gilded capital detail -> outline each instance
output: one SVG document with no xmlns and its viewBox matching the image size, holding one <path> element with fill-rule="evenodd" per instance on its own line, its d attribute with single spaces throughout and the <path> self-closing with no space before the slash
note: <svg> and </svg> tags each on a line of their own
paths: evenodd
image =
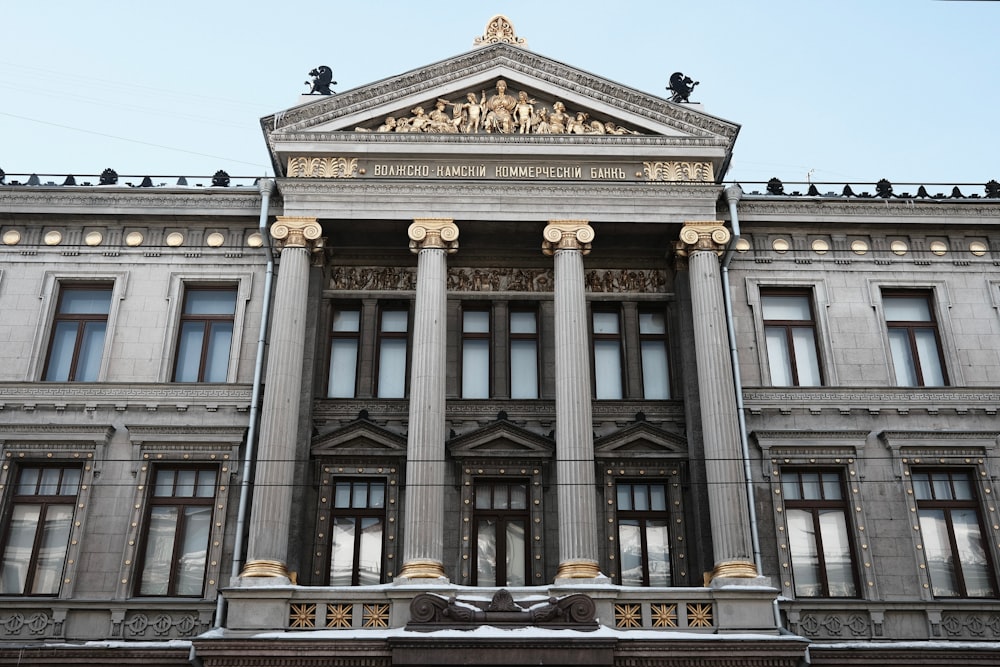
<svg viewBox="0 0 1000 667">
<path fill-rule="evenodd" d="M 711 251 L 721 255 L 732 235 L 723 221 L 688 221 L 681 230 L 678 240 L 675 244 L 675 251 L 678 256 L 684 258 L 696 252 L 703 251 Z"/>
<path fill-rule="evenodd" d="M 409 249 L 415 254 L 425 249 L 445 249 L 449 255 L 457 252 L 459 231 L 458 227 L 451 219 L 437 218 L 418 218 L 408 227 Z"/>
<path fill-rule="evenodd" d="M 715 182 L 713 163 L 706 161 L 659 161 L 657 162 L 643 162 L 643 173 L 647 180 L 670 182 L 678 181 Z"/>
<path fill-rule="evenodd" d="M 322 248 L 324 244 L 321 238 L 322 229 L 316 218 L 312 217 L 278 216 L 275 223 L 271 227 L 270 231 L 272 238 L 276 240 L 278 248 L 297 247 L 316 249 Z"/>
<path fill-rule="evenodd" d="M 594 230 L 589 226 L 589 222 L 585 220 L 551 220 L 543 231 L 544 240 L 542 246 L 542 250 L 545 255 L 551 256 L 558 250 L 565 249 L 578 250 L 585 255 L 590 252 L 591 244 L 595 236 Z"/>
<path fill-rule="evenodd" d="M 289 157 L 287 167 L 287 177 L 292 178 L 355 178 L 358 174 L 358 158 L 334 157 Z"/>
</svg>

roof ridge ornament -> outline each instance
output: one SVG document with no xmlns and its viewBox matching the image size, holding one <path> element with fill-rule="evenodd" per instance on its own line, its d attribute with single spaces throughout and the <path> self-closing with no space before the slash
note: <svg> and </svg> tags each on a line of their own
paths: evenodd
<svg viewBox="0 0 1000 667">
<path fill-rule="evenodd" d="M 483 35 L 475 38 L 474 43 L 477 47 L 500 43 L 504 43 L 526 48 L 527 44 L 526 40 L 517 36 L 513 25 L 507 17 L 498 13 L 490 19 L 486 25 Z"/>
</svg>

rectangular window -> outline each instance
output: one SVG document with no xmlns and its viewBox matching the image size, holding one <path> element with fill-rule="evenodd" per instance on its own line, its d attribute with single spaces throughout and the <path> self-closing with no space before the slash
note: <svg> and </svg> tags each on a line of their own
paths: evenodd
<svg viewBox="0 0 1000 667">
<path fill-rule="evenodd" d="M 666 484 L 618 482 L 616 486 L 620 581 L 623 586 L 672 586 L 671 571 L 668 505 Z"/>
<path fill-rule="evenodd" d="M 849 528 L 849 514 L 841 471 L 781 470 L 781 488 L 784 504 L 795 594 L 801 597 L 858 597 L 857 571 Z"/>
<path fill-rule="evenodd" d="M 98 379 L 102 359 L 112 295 L 112 285 L 63 285 L 60 289 L 46 366 L 43 376 L 44 381 L 69 381 L 92 382 Z"/>
<path fill-rule="evenodd" d="M 184 296 L 177 347 L 174 375 L 174 382 L 226 382 L 228 373 L 231 345 L 233 336 L 237 293 L 236 287 L 186 287 Z"/>
<path fill-rule="evenodd" d="M 931 296 L 928 292 L 883 292 L 882 296 L 891 353 L 898 386 L 944 386 L 947 382 L 943 364 L 937 325 L 933 315 Z"/>
<path fill-rule="evenodd" d="M 490 310 L 462 310 L 462 398 L 471 399 L 490 398 L 490 349 L 491 345 L 490 324 Z"/>
<path fill-rule="evenodd" d="M 597 399 L 623 399 L 622 349 L 621 328 L 620 316 L 617 311 L 596 311 L 592 312 L 593 332 L 595 395 Z"/>
<path fill-rule="evenodd" d="M 199 597 L 203 596 L 207 556 L 212 526 L 217 474 L 216 467 L 163 467 L 155 468 L 152 480 L 141 550 L 142 557 L 135 594 L 141 596 L 176 596 Z"/>
<path fill-rule="evenodd" d="M 330 337 L 330 363 L 328 381 L 328 398 L 355 398 L 359 353 L 361 310 L 356 307 L 334 307 Z"/>
<path fill-rule="evenodd" d="M 377 396 L 381 398 L 401 398 L 405 396 L 407 368 L 408 326 L 408 310 L 404 308 L 384 308 L 380 313 L 378 349 Z"/>
<path fill-rule="evenodd" d="M 57 595 L 62 581 L 77 495 L 80 488 L 81 472 L 79 467 L 46 467 L 24 466 L 19 469 L 2 538 L 3 549 L 0 555 L 0 595 Z"/>
<path fill-rule="evenodd" d="M 374 585 L 383 583 L 383 569 L 384 537 L 386 525 L 386 481 L 380 480 L 336 480 L 333 491 L 333 508 L 331 514 L 331 554 L 328 575 L 328 585 Z"/>
<path fill-rule="evenodd" d="M 537 313 L 532 310 L 512 310 L 509 316 L 510 394 L 511 399 L 537 399 L 539 395 L 538 352 L 538 328 Z"/>
<path fill-rule="evenodd" d="M 528 486 L 526 481 L 476 481 L 474 490 L 475 496 L 473 518 L 476 544 L 473 586 L 522 586 L 528 583 L 528 546 L 526 542 L 526 531 L 529 525 Z"/>
<path fill-rule="evenodd" d="M 960 470 L 941 471 L 912 471 L 912 480 L 925 556 L 934 597 L 995 598 L 997 592 L 988 535 L 983 528 L 973 478 L 968 472 Z"/>
<path fill-rule="evenodd" d="M 639 311 L 638 316 L 643 392 L 643 398 L 650 400 L 665 400 L 670 398 L 670 384 L 665 315 L 662 311 Z"/>
<path fill-rule="evenodd" d="M 811 295 L 808 291 L 784 291 L 771 290 L 761 292 L 762 316 L 772 386 L 820 386 L 822 382 L 818 354 L 816 328 Z"/>
</svg>

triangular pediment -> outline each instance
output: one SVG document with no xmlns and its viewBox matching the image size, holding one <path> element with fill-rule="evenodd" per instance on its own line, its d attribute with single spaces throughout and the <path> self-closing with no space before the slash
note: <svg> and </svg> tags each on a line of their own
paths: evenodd
<svg viewBox="0 0 1000 667">
<path fill-rule="evenodd" d="M 404 457 L 406 449 L 406 438 L 383 428 L 365 419 L 359 419 L 343 427 L 328 433 L 314 437 L 311 446 L 312 456 L 345 456 L 356 457 L 361 456 Z"/>
<path fill-rule="evenodd" d="M 517 46 L 501 43 L 480 48 L 455 57 L 334 95 L 313 97 L 305 103 L 261 120 L 277 173 L 295 177 L 289 159 L 336 155 L 347 160 L 366 155 L 470 153 L 469 144 L 476 144 L 476 156 L 503 155 L 532 156 L 541 153 L 608 156 L 617 153 L 644 157 L 711 161 L 713 173 L 722 177 L 740 126 L 699 111 L 696 105 L 674 103 L 572 67 Z M 493 100 L 505 95 L 507 100 L 529 104 L 532 115 L 517 105 L 502 111 Z M 474 126 L 469 114 L 478 115 L 479 124 Z M 504 81 L 507 91 L 498 90 Z"/>
<path fill-rule="evenodd" d="M 554 441 L 523 428 L 506 420 L 501 419 L 482 428 L 452 438 L 447 444 L 448 450 L 452 456 L 458 459 L 492 457 L 523 458 L 550 458 L 554 451 Z"/>
<path fill-rule="evenodd" d="M 685 458 L 688 454 L 686 438 L 679 434 L 663 430 L 646 422 L 639 422 L 594 440 L 595 458 L 619 458 L 623 457 L 636 458 Z"/>
</svg>

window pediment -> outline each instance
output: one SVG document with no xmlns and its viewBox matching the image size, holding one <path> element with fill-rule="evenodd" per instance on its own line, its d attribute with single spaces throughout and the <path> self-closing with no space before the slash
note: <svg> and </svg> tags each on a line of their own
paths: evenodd
<svg viewBox="0 0 1000 667">
<path fill-rule="evenodd" d="M 639 422 L 597 439 L 594 444 L 595 458 L 606 459 L 624 457 L 658 458 L 684 458 L 688 455 L 687 440 L 682 435 L 663 430 L 646 422 Z"/>
<path fill-rule="evenodd" d="M 363 419 L 360 419 L 340 429 L 315 437 L 312 442 L 311 453 L 315 456 L 382 456 L 403 457 L 406 451 L 406 438 Z"/>
<path fill-rule="evenodd" d="M 480 429 L 452 438 L 448 443 L 449 452 L 457 459 L 490 457 L 549 458 L 554 454 L 554 440 L 541 436 L 508 421 L 500 420 Z"/>
</svg>

